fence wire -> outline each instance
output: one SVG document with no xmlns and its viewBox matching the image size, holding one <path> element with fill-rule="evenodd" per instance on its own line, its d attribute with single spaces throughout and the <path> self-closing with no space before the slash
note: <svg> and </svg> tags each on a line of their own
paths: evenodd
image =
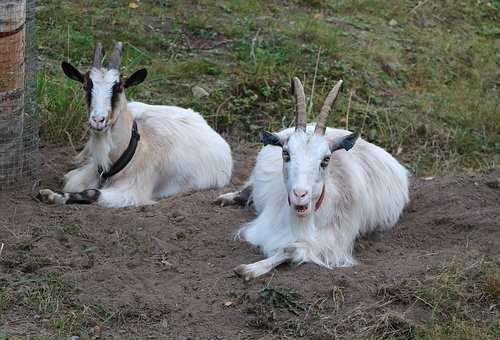
<svg viewBox="0 0 500 340">
<path fill-rule="evenodd" d="M 35 0 L 0 0 L 0 7 L 0 191 L 15 190 L 36 190 L 38 186 L 40 171 L 39 134 L 39 117 L 37 109 L 36 90 L 36 70 L 37 52 L 35 34 Z"/>
</svg>

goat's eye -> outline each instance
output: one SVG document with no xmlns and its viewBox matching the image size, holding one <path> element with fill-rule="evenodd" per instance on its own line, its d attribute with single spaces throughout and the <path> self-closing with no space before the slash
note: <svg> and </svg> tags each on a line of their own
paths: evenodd
<svg viewBox="0 0 500 340">
<path fill-rule="evenodd" d="M 288 151 L 284 150 L 282 151 L 282 155 L 284 162 L 286 162 L 290 161 L 290 156 Z"/>
<path fill-rule="evenodd" d="M 326 168 L 328 165 L 330 160 L 330 156 L 326 156 L 326 158 L 325 156 L 321 162 L 320 166 L 323 168 Z"/>
</svg>

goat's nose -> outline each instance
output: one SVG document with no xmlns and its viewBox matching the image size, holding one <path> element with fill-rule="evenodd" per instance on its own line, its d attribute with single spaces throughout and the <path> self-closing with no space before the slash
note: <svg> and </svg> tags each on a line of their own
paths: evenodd
<svg viewBox="0 0 500 340">
<path fill-rule="evenodd" d="M 95 123 L 103 123 L 105 121 L 105 117 L 99 116 L 93 116 L 92 119 Z"/>
<path fill-rule="evenodd" d="M 308 193 L 308 191 L 307 190 L 297 189 L 293 189 L 293 192 L 296 197 L 300 198 L 304 198 Z"/>
</svg>

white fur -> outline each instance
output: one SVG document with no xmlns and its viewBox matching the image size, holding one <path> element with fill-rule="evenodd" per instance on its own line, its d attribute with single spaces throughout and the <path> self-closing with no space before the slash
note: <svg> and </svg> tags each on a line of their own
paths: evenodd
<svg viewBox="0 0 500 340">
<path fill-rule="evenodd" d="M 106 113 L 107 127 L 99 132 L 92 131 L 90 138 L 81 156 L 85 163 L 79 168 L 71 171 L 65 175 L 64 192 L 78 192 L 91 188 L 96 188 L 98 184 L 98 174 L 96 169 L 100 166 L 107 171 L 127 147 L 130 140 L 132 121 L 136 120 L 141 137 L 136 151 L 130 163 L 119 173 L 112 177 L 101 190 L 98 204 L 109 207 L 120 207 L 153 203 L 157 199 L 192 189 L 203 189 L 224 186 L 229 182 L 232 170 L 232 160 L 230 147 L 221 136 L 210 127 L 200 114 L 192 110 L 173 106 L 149 105 L 137 102 L 127 102 L 123 94 L 114 114 Z M 94 80 L 94 89 L 103 96 L 108 92 Z M 91 109 L 104 107 L 105 103 L 93 99 Z M 107 82 L 108 86 L 112 86 L 112 82 Z M 109 96 L 106 100 L 110 102 Z"/>
<path fill-rule="evenodd" d="M 240 229 L 239 236 L 253 245 L 261 249 L 267 259 L 250 265 L 242 265 L 235 270 L 248 279 L 265 273 L 284 261 L 291 261 L 297 263 L 312 262 L 328 268 L 351 266 L 356 263 L 352 255 L 354 241 L 358 236 L 371 231 L 389 229 L 397 222 L 402 211 L 409 199 L 408 188 L 408 172 L 402 165 L 383 149 L 360 138 L 350 151 L 340 150 L 334 151 L 321 181 L 308 166 L 318 166 L 320 160 L 314 161 L 315 153 L 330 153 L 318 142 L 300 156 L 304 163 L 304 170 L 293 168 L 294 164 L 284 166 L 281 147 L 268 145 L 262 148 L 258 155 L 256 164 L 247 185 L 252 185 L 252 198 L 258 217 Z M 299 186 L 309 191 L 312 204 L 311 213 L 300 217 L 289 204 L 288 197 L 290 190 Z M 350 133 L 345 130 L 327 128 L 325 137 L 310 136 L 314 130 L 314 123 L 307 126 L 310 143 L 316 143 L 312 139 L 317 137 L 326 140 L 325 146 L 346 136 Z M 314 212 L 314 203 L 318 199 L 323 182 L 325 186 L 325 198 L 320 208 Z M 293 129 L 285 129 L 278 134 L 283 141 L 295 134 Z M 290 157 L 299 157 L 299 153 Z M 284 179 L 284 173 L 289 177 Z"/>
</svg>

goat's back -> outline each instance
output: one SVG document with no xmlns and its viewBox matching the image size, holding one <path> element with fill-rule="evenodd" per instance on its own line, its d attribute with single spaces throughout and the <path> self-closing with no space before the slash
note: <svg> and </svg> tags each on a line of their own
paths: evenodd
<svg viewBox="0 0 500 340">
<path fill-rule="evenodd" d="M 174 106 L 152 105 L 136 102 L 129 102 L 128 107 L 134 117 L 146 132 L 146 136 L 140 136 L 148 139 L 148 141 L 154 148 L 153 156 L 158 158 L 163 164 L 162 172 L 175 179 L 179 185 L 191 185 L 194 189 L 213 187 L 220 187 L 226 185 L 230 180 L 232 169 L 232 160 L 230 147 L 227 143 L 216 131 L 211 128 L 200 114 L 190 109 L 186 109 Z"/>
</svg>

